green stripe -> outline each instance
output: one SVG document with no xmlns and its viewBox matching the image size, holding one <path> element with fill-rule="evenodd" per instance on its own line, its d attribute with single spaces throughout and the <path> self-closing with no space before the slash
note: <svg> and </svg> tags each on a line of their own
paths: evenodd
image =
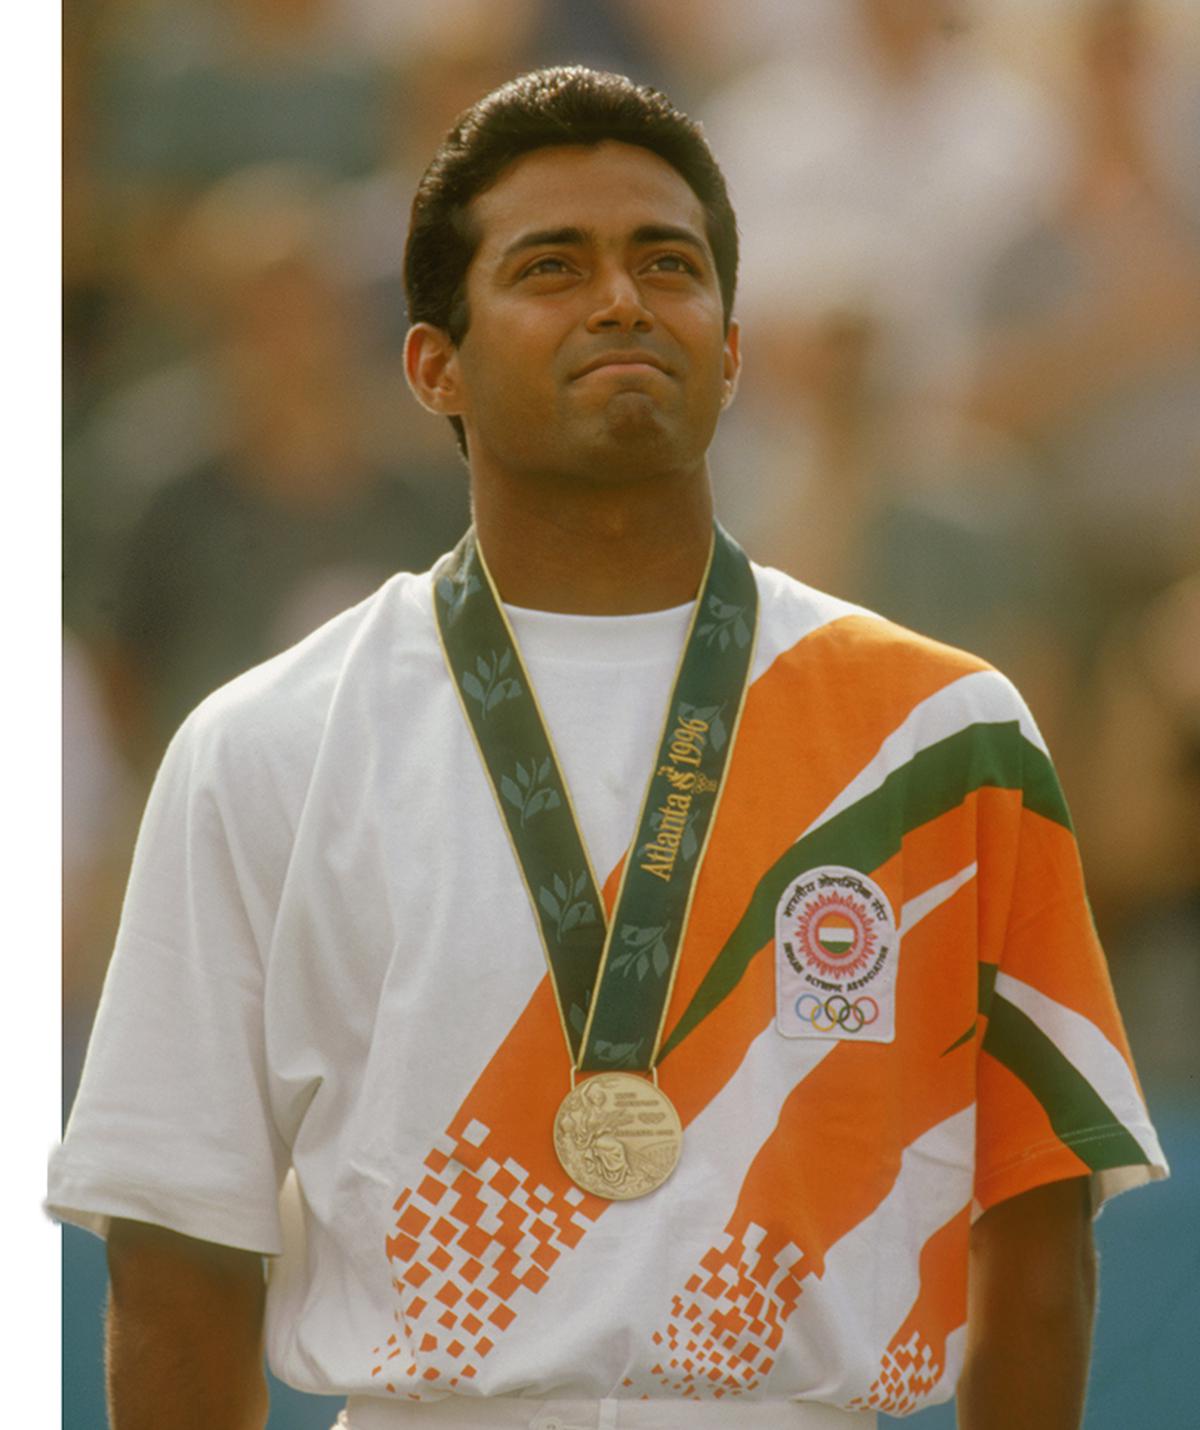
<svg viewBox="0 0 1200 1430">
<path fill-rule="evenodd" d="M 1024 737 L 1015 721 L 973 724 L 916 753 L 905 765 L 889 774 L 882 785 L 792 845 L 760 880 L 746 909 L 663 1046 L 659 1062 L 703 1021 L 736 987 L 756 953 L 773 937 L 776 908 L 790 882 L 807 871 L 831 863 L 871 873 L 896 853 L 907 834 L 959 805 L 968 795 L 984 786 L 1022 790 L 1025 807 L 1070 829 L 1069 816 L 1050 761 L 1044 753 Z"/>
<path fill-rule="evenodd" d="M 1048 755 L 1038 747 L 1022 737 L 1024 765 L 1022 782 L 1024 807 L 1074 833 L 1074 827 L 1057 774 Z"/>
<path fill-rule="evenodd" d="M 1091 1085 L 1044 1032 L 1025 1013 L 998 993 L 993 999 L 983 1047 L 1025 1085 L 1045 1110 L 1057 1137 L 1094 1171 L 1149 1162 L 1141 1147 Z"/>
<path fill-rule="evenodd" d="M 986 1017 L 989 1013 L 998 969 L 996 964 L 980 963 L 978 967 L 978 992 L 977 997 L 979 1014 Z M 972 1040 L 978 1028 L 978 1019 L 972 1023 L 968 1029 L 946 1048 L 940 1056 L 946 1056 Z"/>
<path fill-rule="evenodd" d="M 971 1023 L 969 1028 L 940 1053 L 943 1058 L 973 1040 L 978 1028 L 978 1021 Z"/>
<path fill-rule="evenodd" d="M 999 970 L 996 964 L 981 962 L 978 966 L 978 1010 L 981 1016 L 989 1016 L 996 980 Z"/>
</svg>

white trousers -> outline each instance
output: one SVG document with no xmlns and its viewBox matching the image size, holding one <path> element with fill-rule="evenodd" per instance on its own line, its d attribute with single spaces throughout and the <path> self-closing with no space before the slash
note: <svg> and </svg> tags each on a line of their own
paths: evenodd
<svg viewBox="0 0 1200 1430">
<path fill-rule="evenodd" d="M 445 1430 L 500 1430 L 504 1427 L 521 1427 L 525 1430 L 871 1430 L 876 1424 L 875 1412 L 850 1412 L 812 1402 L 706 1402 L 621 1400 L 585 1401 L 525 1399 L 516 1397 L 480 1398 L 452 1396 L 438 1401 L 419 1403 L 371 1397 L 350 1397 L 333 1430 Z"/>
</svg>

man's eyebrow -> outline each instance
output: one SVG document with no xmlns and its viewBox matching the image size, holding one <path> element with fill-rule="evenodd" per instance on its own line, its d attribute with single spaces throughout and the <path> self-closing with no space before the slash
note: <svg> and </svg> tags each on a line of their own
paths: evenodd
<svg viewBox="0 0 1200 1430">
<path fill-rule="evenodd" d="M 632 237 L 636 244 L 671 243 L 676 242 L 686 244 L 707 257 L 709 248 L 705 238 L 692 229 L 675 225 L 659 224 L 646 224 L 636 229 Z"/>
<path fill-rule="evenodd" d="M 515 255 L 533 248 L 548 247 L 581 246 L 595 236 L 577 226 L 566 226 L 561 228 L 536 230 L 525 233 L 519 236 L 505 248 L 500 256 L 500 263 L 504 262 Z"/>
<path fill-rule="evenodd" d="M 498 261 L 502 264 L 519 254 L 534 248 L 582 246 L 596 239 L 595 232 L 575 226 L 564 226 L 559 228 L 535 230 L 519 235 L 501 253 Z M 633 243 L 640 245 L 659 243 L 684 243 L 707 258 L 709 250 L 707 242 L 700 234 L 689 228 L 676 225 L 651 223 L 639 226 L 631 236 Z"/>
</svg>

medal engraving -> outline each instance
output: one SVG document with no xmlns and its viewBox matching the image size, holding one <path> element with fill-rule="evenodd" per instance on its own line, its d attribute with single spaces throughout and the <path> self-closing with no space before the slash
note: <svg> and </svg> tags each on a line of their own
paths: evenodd
<svg viewBox="0 0 1200 1430">
<path fill-rule="evenodd" d="M 671 1101 L 652 1082 L 629 1073 L 598 1073 L 579 1083 L 562 1102 L 554 1123 L 554 1144 L 560 1161 L 569 1176 L 583 1190 L 610 1200 L 627 1200 L 646 1195 L 667 1180 L 679 1160 L 683 1129 Z"/>
</svg>

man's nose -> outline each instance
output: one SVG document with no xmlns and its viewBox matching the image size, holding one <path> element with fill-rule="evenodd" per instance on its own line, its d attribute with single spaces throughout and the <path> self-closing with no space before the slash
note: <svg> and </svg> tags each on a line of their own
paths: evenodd
<svg viewBox="0 0 1200 1430">
<path fill-rule="evenodd" d="M 613 264 L 604 267 L 597 273 L 595 306 L 588 322 L 589 331 L 647 331 L 654 326 L 654 314 L 646 307 L 636 278 L 623 265 Z"/>
</svg>

